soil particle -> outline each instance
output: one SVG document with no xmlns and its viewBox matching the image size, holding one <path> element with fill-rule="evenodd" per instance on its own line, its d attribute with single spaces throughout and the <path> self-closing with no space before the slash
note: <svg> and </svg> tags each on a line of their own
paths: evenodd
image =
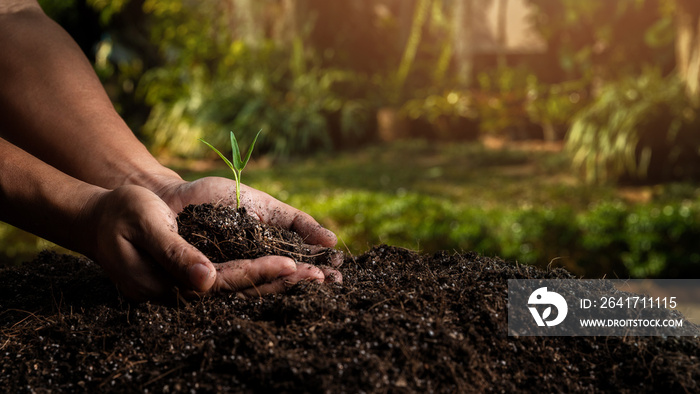
<svg viewBox="0 0 700 394">
<path fill-rule="evenodd" d="M 630 392 L 699 392 L 700 386 L 699 339 L 690 337 L 508 337 L 507 332 L 507 279 L 528 278 L 555 279 L 573 277 L 562 269 L 546 271 L 534 267 L 514 265 L 473 253 L 422 254 L 381 244 L 359 256 L 346 257 L 341 269 L 343 284 L 298 283 L 285 294 L 243 299 L 227 293 L 170 305 L 125 303 L 97 265 L 83 258 L 45 252 L 24 266 L 0 270 L 0 390 L 4 392 L 62 391 L 237 392 L 578 392 L 603 391 Z M 227 240 L 209 232 L 198 244 L 225 259 L 237 256 L 227 249 Z"/>
</svg>

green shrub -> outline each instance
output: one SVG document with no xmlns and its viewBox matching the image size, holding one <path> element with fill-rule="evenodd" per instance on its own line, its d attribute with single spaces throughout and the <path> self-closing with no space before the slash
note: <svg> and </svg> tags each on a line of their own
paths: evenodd
<svg viewBox="0 0 700 394">
<path fill-rule="evenodd" d="M 627 235 L 624 231 L 626 219 L 629 211 L 629 207 L 618 201 L 599 203 L 591 206 L 587 211 L 579 213 L 574 219 L 575 223 L 580 235 L 578 240 L 572 247 L 575 253 L 573 257 L 579 270 L 585 272 L 588 277 L 600 277 L 604 275 L 614 278 L 618 276 L 622 278 L 627 277 L 628 269 L 623 263 L 621 256 L 629 250 L 626 239 Z"/>
<path fill-rule="evenodd" d="M 528 85 L 527 100 L 525 107 L 528 115 L 533 122 L 542 126 L 545 140 L 558 140 L 563 138 L 570 125 L 572 117 L 588 103 L 585 80 L 575 80 L 557 84 L 540 84 L 534 76 L 528 76 Z"/>
<path fill-rule="evenodd" d="M 552 262 L 563 258 L 568 260 L 572 252 L 571 246 L 576 236 L 577 228 L 571 224 L 572 211 L 568 208 L 526 207 L 521 209 L 503 210 L 495 210 L 488 213 L 490 219 L 489 228 L 491 228 L 490 235 L 494 240 L 495 246 L 494 253 L 504 258 L 526 264 L 533 264 L 545 266 Z"/>
<path fill-rule="evenodd" d="M 593 205 L 586 211 L 578 213 L 567 207 L 536 207 L 488 209 L 463 205 L 457 206 L 443 199 L 405 192 L 395 194 L 365 191 L 344 191 L 318 198 L 311 205 L 308 198 L 299 196 L 288 202 L 302 206 L 304 210 L 319 218 L 326 218 L 338 232 L 343 245 L 347 245 L 353 253 L 359 253 L 372 245 L 386 243 L 429 252 L 440 250 L 471 250 L 525 264 L 563 266 L 576 274 L 591 278 L 660 277 L 664 278 L 695 277 L 700 274 L 700 251 L 697 247 L 697 241 L 700 237 L 700 204 L 691 202 L 659 203 L 632 206 L 619 202 L 603 202 Z"/>
<path fill-rule="evenodd" d="M 696 204 L 685 203 L 680 205 L 670 205 L 646 207 L 640 207 L 630 212 L 625 223 L 624 230 L 629 251 L 622 255 L 623 261 L 633 276 L 642 277 L 647 277 L 691 275 L 696 276 L 700 274 L 700 251 L 696 247 L 697 241 L 700 237 L 700 207 Z"/>
<path fill-rule="evenodd" d="M 416 137 L 449 140 L 472 140 L 478 138 L 478 115 L 473 97 L 469 92 L 448 91 L 441 94 L 431 94 L 424 98 L 418 98 L 407 101 L 401 108 L 401 112 L 409 119 L 416 121 L 421 121 L 428 126 L 419 133 L 414 133 Z"/>
<path fill-rule="evenodd" d="M 166 68 L 149 71 L 144 78 L 142 88 L 148 102 L 153 108 L 144 130 L 155 149 L 165 149 L 174 154 L 193 156 L 202 154 L 202 146 L 192 143 L 201 137 L 216 145 L 225 144 L 225 137 L 220 134 L 220 129 L 262 129 L 266 137 L 260 143 L 260 149 L 281 156 L 305 153 L 315 150 L 327 150 L 359 138 L 369 130 L 370 109 L 364 100 L 345 98 L 334 90 L 337 84 L 353 82 L 354 75 L 340 70 L 322 69 L 307 62 L 303 48 L 299 45 L 293 46 L 292 53 L 270 41 L 258 48 L 252 48 L 237 40 L 230 48 L 218 70 L 213 71 L 201 66 L 185 76 Z M 338 118 L 337 124 L 332 124 L 332 118 Z"/>
<path fill-rule="evenodd" d="M 573 167 L 584 174 L 588 182 L 597 182 L 628 180 L 647 180 L 658 181 L 697 175 L 700 143 L 700 121 L 697 111 L 686 98 L 682 85 L 675 76 L 663 77 L 657 71 L 647 71 L 640 76 L 625 78 L 619 82 L 606 85 L 594 103 L 576 116 L 567 137 L 567 148 L 572 156 Z"/>
<path fill-rule="evenodd" d="M 196 141 L 202 137 L 216 146 L 226 144 L 226 136 L 219 132 L 222 128 L 232 130 L 262 129 L 266 137 L 260 141 L 259 150 L 283 156 L 330 148 L 356 140 L 360 134 L 372 129 L 366 125 L 372 117 L 367 103 L 351 90 L 344 90 L 348 86 L 360 85 L 359 78 L 352 72 L 321 67 L 321 57 L 303 45 L 302 37 L 307 35 L 308 27 L 301 26 L 282 39 L 258 37 L 251 39 L 243 32 L 248 28 L 232 26 L 232 20 L 236 19 L 235 7 L 219 2 L 190 2 L 179 0 L 164 2 L 146 0 L 142 8 L 150 22 L 149 28 L 153 43 L 159 50 L 159 66 L 144 71 L 136 90 L 152 110 L 143 128 L 143 135 L 152 149 L 190 157 L 203 154 L 206 148 Z M 268 6 L 251 1 L 250 7 L 260 11 Z"/>
<path fill-rule="evenodd" d="M 478 74 L 477 79 L 479 89 L 475 94 L 475 103 L 480 121 L 479 129 L 490 134 L 502 135 L 509 133 L 516 137 L 534 137 L 531 130 L 532 126 L 525 108 L 528 89 L 528 79 L 532 78 L 531 74 L 523 68 L 513 68 L 507 67 L 498 69 L 489 73 L 483 72 Z"/>
</svg>

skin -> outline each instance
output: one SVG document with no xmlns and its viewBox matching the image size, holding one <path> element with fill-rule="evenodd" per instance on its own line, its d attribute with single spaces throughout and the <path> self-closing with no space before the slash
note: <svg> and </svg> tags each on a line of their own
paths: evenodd
<svg viewBox="0 0 700 394">
<path fill-rule="evenodd" d="M 288 286 L 302 280 L 340 280 L 339 272 L 298 263 L 288 257 L 270 256 L 252 260 L 230 261 L 216 266 L 177 234 L 176 214 L 186 205 L 208 202 L 235 204 L 235 181 L 211 176 L 187 183 L 175 172 L 161 165 L 136 138 L 115 110 L 88 60 L 68 34 L 48 17 L 34 0 L 0 0 L 0 134 L 0 219 L 85 255 L 99 263 L 124 295 L 135 300 L 171 300 L 176 287 L 179 294 L 190 295 L 224 291 L 254 296 L 285 291 Z M 311 245 L 333 248 L 338 240 L 333 233 L 323 228 L 309 215 L 285 204 L 260 191 L 241 185 L 242 205 L 259 220 L 296 231 Z"/>
</svg>

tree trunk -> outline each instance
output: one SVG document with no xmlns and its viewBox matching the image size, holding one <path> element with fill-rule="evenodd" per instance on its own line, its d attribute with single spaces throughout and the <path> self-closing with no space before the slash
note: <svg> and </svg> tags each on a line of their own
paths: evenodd
<svg viewBox="0 0 700 394">
<path fill-rule="evenodd" d="M 231 0 L 233 7 L 233 20 L 234 36 L 241 40 L 251 47 L 257 47 L 264 37 L 264 33 L 258 11 L 259 5 L 257 1 L 253 0 Z"/>
<path fill-rule="evenodd" d="M 454 32 L 453 36 L 456 68 L 458 81 L 462 88 L 469 88 L 472 82 L 473 65 L 474 61 L 473 44 L 473 0 L 454 0 L 454 15 L 453 13 Z"/>
<path fill-rule="evenodd" d="M 397 73 L 397 87 L 400 93 L 412 67 L 421 41 L 423 26 L 427 18 L 432 0 L 419 0 L 416 4 L 412 21 L 411 28 L 404 50 L 403 54 Z"/>
<path fill-rule="evenodd" d="M 676 27 L 676 54 L 677 68 L 680 78 L 685 84 L 688 96 L 693 100 L 700 101 L 700 3 L 696 0 L 677 0 Z"/>
<path fill-rule="evenodd" d="M 500 0 L 497 4 L 498 9 L 497 28 L 498 53 L 498 57 L 497 62 L 499 68 L 505 68 L 507 65 L 506 61 L 507 41 L 507 18 L 508 0 Z"/>
<path fill-rule="evenodd" d="M 307 7 L 307 2 L 303 0 L 281 0 L 278 4 L 278 8 L 272 22 L 272 37 L 277 43 L 286 44 L 292 43 L 296 38 L 300 37 L 305 30 L 311 26 L 304 25 Z"/>
<path fill-rule="evenodd" d="M 402 49 L 405 48 L 408 40 L 413 22 L 414 11 L 416 6 L 416 0 L 400 0 L 399 17 L 399 38 L 397 43 L 398 47 Z"/>
</svg>

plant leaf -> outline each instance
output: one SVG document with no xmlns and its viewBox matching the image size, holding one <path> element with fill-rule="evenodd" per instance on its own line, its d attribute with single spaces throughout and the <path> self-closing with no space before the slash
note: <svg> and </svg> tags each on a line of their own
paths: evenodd
<svg viewBox="0 0 700 394">
<path fill-rule="evenodd" d="M 248 149 L 245 159 L 243 160 L 241 170 L 246 166 L 250 158 L 256 142 L 262 130 L 261 128 L 258 133 L 256 135 L 253 141 Z"/>
<path fill-rule="evenodd" d="M 230 133 L 230 137 L 232 150 L 232 154 L 233 164 L 236 170 L 241 171 L 243 166 L 244 166 L 241 160 L 240 150 L 238 144 L 237 140 L 232 130 Z"/>
<path fill-rule="evenodd" d="M 216 148 L 209 143 L 204 140 L 200 138 L 199 140 L 204 143 L 217 153 L 226 163 L 231 169 L 235 174 L 235 169 L 232 163 Z"/>
</svg>

